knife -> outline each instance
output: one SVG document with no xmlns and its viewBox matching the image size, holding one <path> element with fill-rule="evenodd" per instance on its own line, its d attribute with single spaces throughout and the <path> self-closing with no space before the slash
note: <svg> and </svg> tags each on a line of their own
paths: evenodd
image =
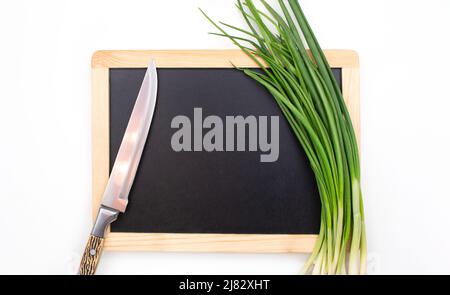
<svg viewBox="0 0 450 295">
<path fill-rule="evenodd" d="M 145 75 L 130 118 L 109 178 L 98 213 L 89 238 L 80 264 L 79 271 L 79 275 L 94 275 L 101 256 L 104 243 L 104 235 L 107 227 L 118 218 L 119 213 L 124 213 L 126 209 L 128 201 L 128 196 L 133 183 L 151 124 L 156 104 L 157 96 L 157 75 L 155 62 L 151 61 L 148 67 Z"/>
</svg>

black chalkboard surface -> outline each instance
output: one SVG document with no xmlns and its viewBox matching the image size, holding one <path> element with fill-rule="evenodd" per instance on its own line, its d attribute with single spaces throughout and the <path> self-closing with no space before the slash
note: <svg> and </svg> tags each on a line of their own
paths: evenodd
<svg viewBox="0 0 450 295">
<path fill-rule="evenodd" d="M 318 234 L 320 222 L 320 202 L 314 177 L 305 154 L 271 95 L 261 86 L 238 70 L 222 68 L 158 68 L 158 99 L 152 125 L 139 167 L 129 198 L 128 208 L 111 227 L 111 232 L 164 233 L 283 234 Z M 171 121 L 175 116 L 184 115 L 193 120 L 193 110 L 198 107 L 202 108 L 203 116 L 216 115 L 222 118 L 226 116 L 279 116 L 279 160 L 272 163 L 260 163 L 260 152 L 175 152 L 171 146 L 171 138 L 176 130 L 171 128 Z M 110 113 L 110 167 L 112 167 L 146 69 L 110 68 L 109 73 Z M 335 68 L 334 75 L 341 84 L 341 70 Z"/>
</svg>

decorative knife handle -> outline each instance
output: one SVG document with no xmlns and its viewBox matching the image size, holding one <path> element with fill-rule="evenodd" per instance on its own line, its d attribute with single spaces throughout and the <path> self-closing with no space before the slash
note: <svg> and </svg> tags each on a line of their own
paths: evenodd
<svg viewBox="0 0 450 295">
<path fill-rule="evenodd" d="M 87 243 L 80 265 L 79 270 L 79 275 L 94 275 L 102 253 L 104 241 L 104 238 L 102 238 L 91 235 Z"/>
<path fill-rule="evenodd" d="M 79 275 L 94 275 L 96 270 L 102 253 L 104 242 L 104 236 L 106 229 L 112 222 L 116 220 L 119 214 L 119 211 L 103 206 L 100 207 L 100 208 L 89 239 L 85 248 L 79 269 Z"/>
</svg>

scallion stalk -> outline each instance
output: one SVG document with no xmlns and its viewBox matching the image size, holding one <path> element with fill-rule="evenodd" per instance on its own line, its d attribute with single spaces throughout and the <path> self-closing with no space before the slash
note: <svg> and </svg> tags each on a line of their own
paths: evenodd
<svg viewBox="0 0 450 295">
<path fill-rule="evenodd" d="M 244 29 L 222 22 L 216 23 L 202 11 L 203 15 L 220 31 L 214 34 L 228 38 L 260 66 L 263 73 L 248 69 L 241 69 L 246 74 L 264 86 L 273 96 L 306 154 L 316 179 L 321 201 L 321 223 L 319 236 L 312 254 L 302 269 L 302 273 L 325 274 L 364 274 L 366 270 L 366 237 L 360 179 L 359 155 L 355 132 L 340 88 L 335 79 L 323 52 L 297 0 L 279 0 L 280 13 L 264 0 L 258 1 L 264 12 L 255 5 L 256 0 L 238 0 L 236 6 L 242 15 L 249 29 Z M 228 33 L 230 29 L 237 33 Z"/>
</svg>

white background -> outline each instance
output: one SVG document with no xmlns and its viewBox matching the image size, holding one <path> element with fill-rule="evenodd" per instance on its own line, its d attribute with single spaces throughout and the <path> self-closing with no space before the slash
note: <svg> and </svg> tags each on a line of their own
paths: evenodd
<svg viewBox="0 0 450 295">
<path fill-rule="evenodd" d="M 0 274 L 74 274 L 89 232 L 91 223 L 90 57 L 98 49 L 209 49 L 234 48 L 227 40 L 206 34 L 212 29 L 196 8 L 202 6 L 213 18 L 244 25 L 231 0 L 128 1 L 2 1 L 0 7 Z M 450 273 L 450 132 L 450 58 L 450 0 L 381 0 L 373 1 L 349 0 L 301 0 L 302 5 L 323 47 L 330 49 L 354 49 L 359 52 L 361 61 L 362 173 L 366 212 L 369 252 L 369 272 L 373 274 L 421 274 Z M 122 253 L 106 252 L 101 262 L 98 274 L 296 274 L 306 256 L 302 255 L 153 253 Z"/>
</svg>

